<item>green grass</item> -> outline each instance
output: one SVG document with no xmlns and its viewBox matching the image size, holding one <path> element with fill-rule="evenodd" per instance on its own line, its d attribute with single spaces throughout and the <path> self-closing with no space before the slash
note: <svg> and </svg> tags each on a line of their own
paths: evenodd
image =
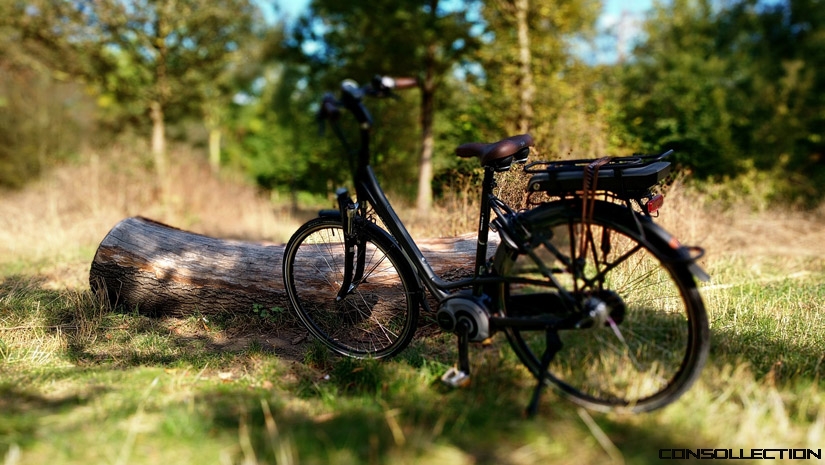
<svg viewBox="0 0 825 465">
<path fill-rule="evenodd" d="M 257 341 L 231 351 L 210 342 L 220 329 L 198 329 L 197 319 L 165 320 L 109 311 L 84 290 L 49 290 L 38 277 L 4 276 L 0 289 L 0 453 L 7 463 L 388 463 L 655 463 L 660 448 L 822 448 L 825 444 L 825 406 L 821 384 L 825 336 L 821 306 L 825 263 L 809 262 L 804 273 L 755 276 L 734 260 L 714 266 L 715 281 L 703 290 L 711 317 L 713 345 L 710 361 L 697 385 L 677 403 L 655 413 L 633 416 L 587 413 L 551 392 L 545 395 L 538 418 L 527 420 L 522 415 L 533 384 L 500 335 L 490 347 L 472 347 L 473 383 L 467 389 L 451 390 L 441 386 L 437 379 L 454 361 L 453 338 L 443 335 L 418 339 L 398 359 L 384 362 L 333 357 L 319 344 L 307 343 L 302 360 L 284 360 Z"/>
</svg>

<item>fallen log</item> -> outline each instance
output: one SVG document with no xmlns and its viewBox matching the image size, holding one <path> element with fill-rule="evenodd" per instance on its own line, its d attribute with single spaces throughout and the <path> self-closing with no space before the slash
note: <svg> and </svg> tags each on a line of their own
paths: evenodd
<svg viewBox="0 0 825 465">
<path fill-rule="evenodd" d="M 251 312 L 257 305 L 261 308 L 288 307 L 281 273 L 284 245 L 215 238 L 182 230 L 142 217 L 131 217 L 121 221 L 108 232 L 97 249 L 90 270 L 90 284 L 92 291 L 103 296 L 110 305 L 152 316 L 168 316 L 214 315 L 229 312 Z M 476 243 L 473 234 L 458 237 L 420 240 L 418 244 L 431 266 L 447 280 L 471 275 Z M 497 241 L 491 240 L 488 247 L 491 253 Z"/>
</svg>

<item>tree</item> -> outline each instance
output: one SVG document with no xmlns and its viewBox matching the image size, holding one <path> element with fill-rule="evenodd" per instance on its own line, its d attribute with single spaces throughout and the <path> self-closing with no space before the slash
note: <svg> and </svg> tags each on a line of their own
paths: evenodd
<svg viewBox="0 0 825 465">
<path fill-rule="evenodd" d="M 84 95 L 80 86 L 61 78 L 32 59 L 20 45 L 20 34 L 13 24 L 12 6 L 11 2 L 0 2 L 0 187 L 21 187 L 50 165 L 64 157 L 75 153 L 80 146 L 88 141 L 87 136 L 91 131 L 93 101 Z"/>
<path fill-rule="evenodd" d="M 345 2 L 338 0 L 314 0 L 301 26 L 295 30 L 293 46 L 307 55 L 306 60 L 312 71 L 326 77 L 327 86 L 343 77 L 362 76 L 369 77 L 376 73 L 403 76 L 415 76 L 419 78 L 420 100 L 419 104 L 420 144 L 418 179 L 417 210 L 422 215 L 426 215 L 432 204 L 433 159 L 435 139 L 433 129 L 437 105 L 437 93 L 444 80 L 449 78 L 451 72 L 479 46 L 479 38 L 472 28 L 481 26 L 469 13 L 470 1 L 448 3 L 437 0 L 353 0 Z"/>
<path fill-rule="evenodd" d="M 742 154 L 733 140 L 732 125 L 735 114 L 732 104 L 738 99 L 737 77 L 742 75 L 733 68 L 734 64 L 718 50 L 715 32 L 717 27 L 714 8 L 710 0 L 675 0 L 669 5 L 658 4 L 644 26 L 646 40 L 634 49 L 634 60 L 630 60 L 624 70 L 622 104 L 625 122 L 647 152 L 668 148 L 676 148 L 678 160 L 694 168 L 700 176 L 733 172 Z"/>
<path fill-rule="evenodd" d="M 620 75 L 621 103 L 626 132 L 644 143 L 645 149 L 676 148 L 679 161 L 693 168 L 698 175 L 711 177 L 734 176 L 746 169 L 773 173 L 774 191 L 779 197 L 814 198 L 822 195 L 818 186 L 825 178 L 825 142 L 821 136 L 825 121 L 825 54 L 825 6 L 821 0 L 790 0 L 768 4 L 754 0 L 739 0 L 719 5 L 709 0 L 675 0 L 667 5 L 658 5 L 644 26 L 646 37 L 637 47 Z"/>
<path fill-rule="evenodd" d="M 158 178 L 165 183 L 167 166 L 165 121 L 172 115 L 176 117 L 202 111 L 201 103 L 208 99 L 215 99 L 227 91 L 220 84 L 222 74 L 252 32 L 256 9 L 249 0 L 115 0 L 54 2 L 45 0 L 17 4 L 14 14 L 24 42 L 41 59 L 55 69 L 81 79 L 96 89 L 103 107 L 122 116 L 147 117 L 151 123 L 152 151 Z"/>
<path fill-rule="evenodd" d="M 812 175 L 816 170 L 822 175 L 825 147 L 821 131 L 825 124 L 825 53 L 825 1 L 795 0 L 779 2 L 764 6 L 753 0 L 741 0 L 720 14 L 720 25 L 739 32 L 723 35 L 720 41 L 728 50 L 737 51 L 739 56 L 745 56 L 750 69 L 747 79 L 742 80 L 742 88 L 751 98 L 747 109 L 748 123 L 740 137 L 758 167 L 768 169 L 781 162 L 783 168 Z"/>
<path fill-rule="evenodd" d="M 517 132 L 532 132 L 540 148 L 554 153 L 579 152 L 580 157 L 592 154 L 605 144 L 590 143 L 602 137 L 600 126 L 594 135 L 592 90 L 595 86 L 595 75 L 573 55 L 572 48 L 574 40 L 592 32 L 600 5 L 599 1 L 585 0 L 565 0 L 554 2 L 523 0 L 492 0 L 484 3 L 482 14 L 487 24 L 486 42 L 477 57 L 483 68 L 482 76 L 473 92 L 490 114 L 487 119 L 473 118 L 481 124 L 486 124 L 490 140 Z"/>
</svg>

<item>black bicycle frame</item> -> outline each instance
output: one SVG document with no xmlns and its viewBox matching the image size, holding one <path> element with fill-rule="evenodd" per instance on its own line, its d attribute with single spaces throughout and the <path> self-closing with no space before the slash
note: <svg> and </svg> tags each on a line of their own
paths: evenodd
<svg viewBox="0 0 825 465">
<path fill-rule="evenodd" d="M 482 276 L 486 269 L 488 239 L 490 216 L 490 199 L 493 187 L 492 182 L 487 182 L 487 178 L 492 178 L 494 172 L 488 169 L 485 175 L 485 182 L 482 191 L 482 212 L 479 222 L 474 277 L 452 282 L 445 281 L 438 276 L 429 264 L 395 212 L 380 187 L 373 171 L 370 166 L 365 166 L 356 174 L 356 194 L 363 214 L 366 210 L 366 201 L 372 206 L 377 214 L 384 222 L 387 228 L 430 292 L 440 300 L 448 295 L 448 290 L 473 285 L 480 290 L 480 285 L 487 281 Z"/>
<path fill-rule="evenodd" d="M 342 191 L 339 195 L 339 208 L 348 240 L 345 236 L 346 256 L 344 284 L 339 293 L 339 299 L 347 294 L 352 283 L 358 281 L 363 273 L 364 264 L 363 247 L 356 247 L 357 234 L 352 234 L 354 207 L 364 217 L 367 212 L 367 204 L 371 205 L 391 234 L 427 289 L 435 297 L 439 300 L 446 298 L 450 290 L 473 285 L 475 295 L 480 295 L 482 283 L 498 281 L 497 279 L 482 277 L 486 270 L 488 236 L 490 227 L 491 205 L 495 183 L 493 168 L 485 168 L 481 197 L 481 212 L 479 222 L 474 271 L 472 278 L 449 282 L 440 278 L 429 264 L 385 196 L 370 165 L 370 144 L 371 117 L 360 99 L 342 103 L 355 115 L 360 127 L 360 145 L 357 155 L 357 165 L 354 175 L 355 189 L 358 203 L 354 204 Z M 355 256 L 357 248 L 360 256 Z"/>
<path fill-rule="evenodd" d="M 370 165 L 370 144 L 371 116 L 359 98 L 346 98 L 341 102 L 355 116 L 360 128 L 360 145 L 357 155 L 357 166 L 353 175 L 358 203 L 352 201 L 345 190 L 340 190 L 338 197 L 339 209 L 345 232 L 345 274 L 338 298 L 343 299 L 361 279 L 364 271 L 365 249 L 358 244 L 361 239 L 354 229 L 354 218 L 357 209 L 359 216 L 366 218 L 368 205 L 371 205 L 429 292 L 439 301 L 445 299 L 452 290 L 472 286 L 474 295 L 481 296 L 484 285 L 502 283 L 502 277 L 487 275 L 487 250 L 494 194 L 496 168 L 486 166 L 482 183 L 479 221 L 473 277 L 449 282 L 440 278 L 429 264 L 385 196 Z M 495 316 L 490 318 L 491 323 L 501 328 L 510 326 L 522 329 L 540 330 L 554 327 L 558 328 L 569 326 L 569 322 L 560 320 L 555 317 L 526 320 L 518 318 Z M 547 276 L 565 298 L 573 300 L 555 280 L 552 273 L 547 272 Z"/>
</svg>

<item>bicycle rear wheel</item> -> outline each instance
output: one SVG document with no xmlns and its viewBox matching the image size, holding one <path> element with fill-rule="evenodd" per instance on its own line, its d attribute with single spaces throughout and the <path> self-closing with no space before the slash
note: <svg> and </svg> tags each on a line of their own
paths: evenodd
<svg viewBox="0 0 825 465">
<path fill-rule="evenodd" d="M 576 311 L 578 315 L 591 314 L 594 318 L 584 318 L 580 328 L 557 331 L 563 347 L 543 374 L 541 360 L 547 343 L 546 332 L 511 328 L 504 329 L 509 342 L 523 363 L 534 375 L 559 388 L 562 393 L 578 404 L 598 410 L 627 410 L 638 412 L 653 410 L 674 401 L 688 389 L 698 376 L 707 357 L 709 345 L 709 328 L 704 306 L 686 262 L 671 245 L 668 234 L 645 218 L 635 219 L 625 207 L 606 202 L 597 202 L 589 226 L 582 223 L 582 201 L 557 201 L 525 213 L 523 219 L 532 228 L 534 256 L 505 250 L 511 259 L 499 272 L 507 279 L 502 290 L 504 313 L 510 317 L 527 317 L 550 313 L 564 319 Z M 552 275 L 573 300 L 572 304 L 549 282 L 548 274 Z"/>
<path fill-rule="evenodd" d="M 415 274 L 391 237 L 372 224 L 357 220 L 356 228 L 361 239 L 358 246 L 364 253 L 364 276 L 352 284 L 344 299 L 337 298 L 344 279 L 345 247 L 343 229 L 340 219 L 322 217 L 311 220 L 296 231 L 286 246 L 283 264 L 285 287 L 293 308 L 310 333 L 335 352 L 355 358 L 382 358 L 394 355 L 406 347 L 414 335 L 418 320 L 419 290 Z"/>
</svg>

